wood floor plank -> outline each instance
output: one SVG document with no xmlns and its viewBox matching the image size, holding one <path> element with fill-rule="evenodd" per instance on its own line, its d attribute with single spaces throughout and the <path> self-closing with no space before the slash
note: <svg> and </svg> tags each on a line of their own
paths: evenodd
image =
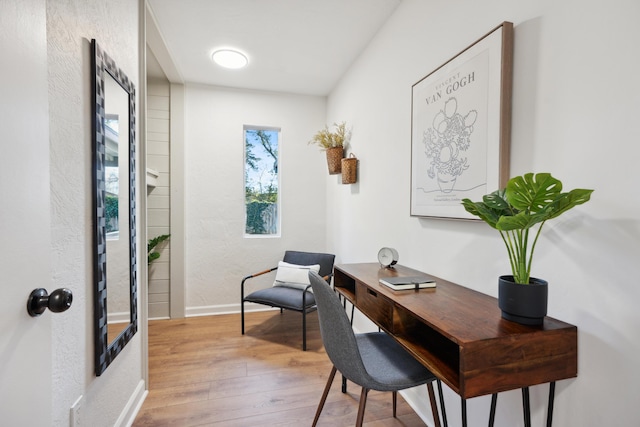
<svg viewBox="0 0 640 427">
<path fill-rule="evenodd" d="M 240 315 L 234 314 L 149 322 L 149 362 L 150 392 L 134 422 L 133 427 L 158 426 L 223 426 L 227 427 L 266 426 L 310 426 L 332 365 L 323 349 L 316 313 L 308 316 L 308 351 L 301 351 L 301 320 L 299 314 L 292 312 L 266 311 L 247 313 L 246 318 L 246 335 L 240 334 Z M 398 399 L 398 418 L 392 418 L 391 394 L 372 391 L 369 395 L 365 416 L 365 425 L 369 427 L 388 426 L 425 426 L 422 421 L 402 398 Z M 355 424 L 360 388 L 350 382 L 348 394 L 341 393 L 339 376 L 334 382 L 319 422 L 320 426 L 351 426 Z"/>
<path fill-rule="evenodd" d="M 191 402 L 198 401 L 208 400 L 210 396 L 211 383 L 205 382 L 172 387 L 151 389 L 143 405 L 147 410 L 166 406 L 179 405 Z"/>
</svg>

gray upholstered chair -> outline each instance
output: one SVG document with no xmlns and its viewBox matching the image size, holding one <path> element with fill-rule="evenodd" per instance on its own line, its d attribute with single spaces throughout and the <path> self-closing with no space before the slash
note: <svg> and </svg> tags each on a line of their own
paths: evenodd
<svg viewBox="0 0 640 427">
<path fill-rule="evenodd" d="M 275 267 L 244 277 L 241 283 L 241 311 L 242 333 L 245 334 L 245 302 L 250 302 L 280 308 L 281 314 L 284 309 L 296 311 L 302 313 L 303 348 L 306 352 L 306 314 L 316 310 L 316 302 L 313 294 L 310 290 L 308 275 L 309 268 L 299 268 L 303 274 L 302 280 L 295 266 L 319 266 L 318 273 L 324 279 L 325 283 L 329 283 L 332 275 L 335 255 L 331 254 L 294 251 L 285 251 L 283 261 L 278 265 L 282 268 Z M 272 287 L 258 290 L 245 296 L 245 281 L 268 273 L 276 271 L 276 279 Z"/>
<path fill-rule="evenodd" d="M 354 334 L 348 317 L 336 294 L 317 273 L 309 272 L 310 281 L 317 303 L 321 334 L 325 349 L 333 365 L 329 378 L 318 406 L 313 425 L 316 426 L 337 370 L 341 372 L 346 378 L 362 387 L 357 417 L 356 426 L 362 426 L 368 390 L 393 391 L 393 416 L 396 416 L 397 391 L 424 384 L 427 384 L 435 425 L 440 427 L 440 420 L 432 382 L 437 378 L 405 350 L 392 338 L 383 332 Z"/>
</svg>

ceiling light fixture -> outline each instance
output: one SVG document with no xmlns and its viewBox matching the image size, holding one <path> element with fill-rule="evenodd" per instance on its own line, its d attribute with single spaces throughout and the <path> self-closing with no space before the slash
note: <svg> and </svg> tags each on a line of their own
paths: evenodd
<svg viewBox="0 0 640 427">
<path fill-rule="evenodd" d="M 247 56 L 240 52 L 236 50 L 232 49 L 219 49 L 212 54 L 212 58 L 215 63 L 223 67 L 233 69 L 239 69 L 244 67 L 248 64 L 248 60 Z"/>
</svg>

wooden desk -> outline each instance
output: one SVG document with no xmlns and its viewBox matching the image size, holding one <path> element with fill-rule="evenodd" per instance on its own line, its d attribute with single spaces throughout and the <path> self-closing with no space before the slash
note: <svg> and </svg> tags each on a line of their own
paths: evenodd
<svg viewBox="0 0 640 427">
<path fill-rule="evenodd" d="M 402 266 L 397 266 L 393 269 L 384 269 L 377 263 L 337 265 L 334 269 L 335 289 L 381 328 L 391 335 L 439 378 L 464 399 L 520 388 L 528 390 L 528 386 L 577 377 L 577 327 L 546 316 L 542 326 L 525 326 L 502 319 L 497 299 L 436 277 L 437 287 L 433 289 L 394 291 L 378 282 L 379 278 L 397 276 L 412 276 L 424 273 Z"/>
</svg>

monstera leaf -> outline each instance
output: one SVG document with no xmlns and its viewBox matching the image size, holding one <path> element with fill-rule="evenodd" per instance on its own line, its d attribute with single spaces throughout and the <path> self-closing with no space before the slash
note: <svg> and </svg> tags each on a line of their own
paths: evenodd
<svg viewBox="0 0 640 427">
<path fill-rule="evenodd" d="M 169 238 L 171 234 L 164 234 L 148 240 L 148 266 L 154 261 L 160 257 L 160 253 L 155 251 L 154 252 L 154 248 Z"/>
<path fill-rule="evenodd" d="M 555 218 L 574 207 L 590 200 L 590 196 L 593 190 L 583 189 L 574 189 L 567 193 L 562 192 L 562 182 L 554 177 L 549 173 L 527 174 L 509 179 L 505 189 L 496 191 L 483 197 L 482 202 L 473 202 L 468 199 L 463 199 L 462 203 L 466 211 L 478 217 L 500 232 L 507 248 L 514 278 L 517 283 L 529 284 L 532 259 L 536 243 L 542 227 L 547 220 Z M 533 242 L 529 240 L 529 232 L 535 225 L 539 225 Z"/>
</svg>

